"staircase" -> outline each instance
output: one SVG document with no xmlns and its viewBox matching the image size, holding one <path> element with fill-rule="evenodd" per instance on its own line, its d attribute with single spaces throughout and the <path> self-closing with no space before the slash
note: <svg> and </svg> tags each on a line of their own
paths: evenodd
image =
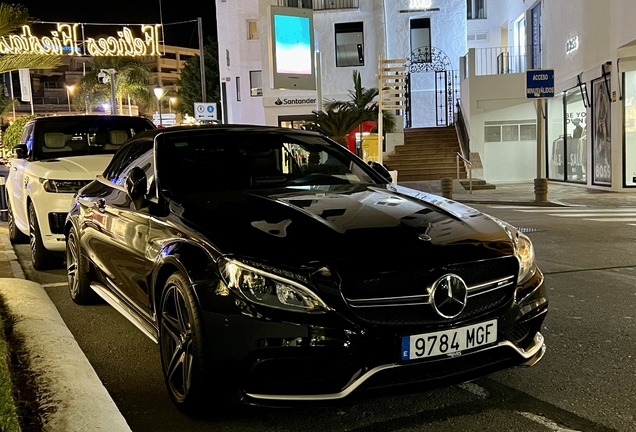
<svg viewBox="0 0 636 432">
<path fill-rule="evenodd" d="M 405 144 L 396 147 L 394 154 L 385 157 L 384 162 L 389 169 L 398 171 L 398 178 L 400 182 L 430 180 L 438 180 L 444 177 L 457 178 L 457 169 L 456 154 L 461 150 L 454 126 L 444 127 L 405 129 Z M 464 180 L 467 176 L 464 164 L 460 162 L 460 178 Z"/>
</svg>

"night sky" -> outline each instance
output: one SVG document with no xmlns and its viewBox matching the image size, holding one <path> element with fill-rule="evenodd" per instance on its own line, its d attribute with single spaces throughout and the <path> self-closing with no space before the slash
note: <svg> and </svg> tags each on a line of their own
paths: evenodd
<svg viewBox="0 0 636 432">
<path fill-rule="evenodd" d="M 164 26 L 164 37 L 166 45 L 174 45 L 193 48 L 198 48 L 198 37 L 196 19 L 201 16 L 203 24 L 204 38 L 207 42 L 208 35 L 216 40 L 215 0 L 205 0 L 201 2 L 189 2 L 181 0 L 87 0 L 63 0 L 56 2 L 41 0 L 8 0 L 4 2 L 20 4 L 26 7 L 33 18 L 44 21 L 83 23 L 151 24 L 159 23 L 162 14 Z M 190 23 L 180 24 L 171 24 L 183 21 L 195 21 Z"/>
</svg>

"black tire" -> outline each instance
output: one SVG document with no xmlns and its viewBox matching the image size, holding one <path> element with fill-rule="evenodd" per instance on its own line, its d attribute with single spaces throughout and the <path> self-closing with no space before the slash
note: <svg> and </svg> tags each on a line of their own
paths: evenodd
<svg viewBox="0 0 636 432">
<path fill-rule="evenodd" d="M 7 193 L 6 199 L 7 209 L 7 219 L 9 235 L 10 242 L 13 244 L 17 244 L 28 243 L 29 237 L 20 231 L 15 225 L 15 220 L 13 214 L 12 209 L 9 198 Z"/>
<path fill-rule="evenodd" d="M 99 298 L 95 292 L 90 287 L 90 280 L 81 259 L 81 251 L 79 245 L 79 240 L 75 228 L 72 228 L 68 235 L 66 243 L 66 261 L 68 282 L 70 297 L 77 304 L 82 305 L 93 304 L 97 302 Z"/>
<path fill-rule="evenodd" d="M 211 399 L 213 388 L 207 385 L 207 374 L 205 368 L 203 326 L 201 314 L 189 281 L 182 273 L 176 272 L 169 277 L 164 286 L 161 296 L 159 315 L 159 341 L 162 366 L 166 386 L 169 394 L 175 405 L 182 411 L 192 414 L 200 414 L 207 401 Z"/>
<path fill-rule="evenodd" d="M 55 266 L 60 262 L 59 257 L 52 252 L 46 249 L 43 244 L 38 221 L 33 205 L 29 204 L 28 209 L 29 217 L 30 235 L 29 239 L 33 266 L 35 270 L 44 270 Z"/>
</svg>

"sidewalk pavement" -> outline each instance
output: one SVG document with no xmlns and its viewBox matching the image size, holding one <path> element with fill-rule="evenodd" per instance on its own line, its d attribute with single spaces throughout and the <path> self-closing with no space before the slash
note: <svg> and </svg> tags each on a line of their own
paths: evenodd
<svg viewBox="0 0 636 432">
<path fill-rule="evenodd" d="M 6 224 L 0 224 L 0 295 L 9 312 L 14 317 L 14 333 L 21 339 L 28 358 L 29 368 L 35 378 L 37 387 L 41 391 L 38 395 L 38 403 L 45 408 L 46 413 L 42 419 L 45 431 L 61 431 L 72 432 L 97 431 L 130 432 L 130 428 L 59 314 L 56 308 L 41 285 L 26 280 L 9 239 Z"/>
<path fill-rule="evenodd" d="M 39 402 L 46 407 L 45 430 L 52 431 L 78 432 L 87 430 L 117 432 L 130 430 L 128 425 L 41 285 L 26 280 L 8 237 L 7 224 L 0 224 L 0 293 L 9 311 L 16 319 L 14 332 L 24 340 L 24 347 L 29 353 L 30 367 L 38 381 L 38 388 L 42 389 Z M 488 204 L 545 206 L 636 207 L 636 193 L 621 193 L 602 190 L 592 190 L 578 185 L 549 183 L 548 190 L 548 202 L 535 202 L 533 183 L 497 185 L 495 190 L 466 191 L 455 179 L 452 199 L 468 204 Z M 420 182 L 403 182 L 399 185 L 430 193 L 441 194 L 441 181 Z"/>
</svg>

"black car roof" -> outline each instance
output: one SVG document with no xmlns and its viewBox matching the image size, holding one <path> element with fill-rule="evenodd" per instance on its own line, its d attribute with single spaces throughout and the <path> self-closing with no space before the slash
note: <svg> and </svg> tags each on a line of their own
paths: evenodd
<svg viewBox="0 0 636 432">
<path fill-rule="evenodd" d="M 257 125 L 237 124 L 215 124 L 211 125 L 177 126 L 172 126 L 168 128 L 159 128 L 145 131 L 135 135 L 135 138 L 145 138 L 154 137 L 161 134 L 186 133 L 200 132 L 202 131 L 218 133 L 237 132 L 262 133 L 302 134 L 312 136 L 323 136 L 317 132 L 278 127 Z"/>
</svg>

